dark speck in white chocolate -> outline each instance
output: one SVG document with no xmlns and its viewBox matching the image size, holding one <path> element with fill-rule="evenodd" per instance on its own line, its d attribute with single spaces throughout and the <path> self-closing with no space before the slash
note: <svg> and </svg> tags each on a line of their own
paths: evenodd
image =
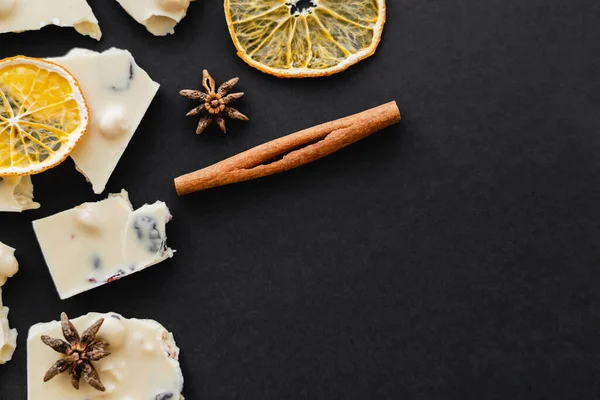
<svg viewBox="0 0 600 400">
<path fill-rule="evenodd" d="M 133 63 L 129 63 L 129 75 L 126 84 L 123 86 L 114 86 L 116 85 L 111 86 L 111 90 L 119 92 L 121 92 L 129 90 L 134 77 L 134 67 Z"/>
<path fill-rule="evenodd" d="M 151 253 L 160 253 L 164 248 L 164 241 L 157 227 L 157 221 L 153 217 L 147 216 L 143 216 L 136 219 L 133 225 L 135 231 L 138 239 L 142 242 L 145 248 Z"/>
<path fill-rule="evenodd" d="M 95 270 L 98 270 L 102 268 L 102 259 L 98 256 L 93 256 L 92 261 L 92 265 Z"/>
</svg>

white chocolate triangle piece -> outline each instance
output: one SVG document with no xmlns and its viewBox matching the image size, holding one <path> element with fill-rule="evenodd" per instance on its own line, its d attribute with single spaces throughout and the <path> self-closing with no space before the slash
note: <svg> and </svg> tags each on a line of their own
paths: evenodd
<svg viewBox="0 0 600 400">
<path fill-rule="evenodd" d="M 89 36 L 99 41 L 102 34 L 96 18 L 91 8 L 85 0 L 0 0 L 0 34 L 11 32 L 19 32 L 37 30 L 49 25 L 54 25 L 62 27 L 72 27 L 81 34 Z"/>
<path fill-rule="evenodd" d="M 0 177 L 0 212 L 20 212 L 40 208 L 40 204 L 33 201 L 33 185 L 30 176 L 8 176 L 6 177 Z"/>
<path fill-rule="evenodd" d="M 175 26 L 186 16 L 189 5 L 192 0 L 117 0 L 118 3 L 125 9 L 127 13 L 139 23 L 145 26 L 148 31 L 156 36 L 165 36 L 174 33 Z"/>
<path fill-rule="evenodd" d="M 18 270 L 18 263 L 14 255 L 15 249 L 5 245 L 0 242 L 0 364 L 4 364 L 11 360 L 17 345 L 17 333 L 16 329 L 10 329 L 8 319 L 9 308 L 3 306 L 1 287 L 6 283 L 7 279 L 15 275 Z"/>
<path fill-rule="evenodd" d="M 126 191 L 122 191 L 119 195 L 110 195 L 108 199 L 94 203 L 87 203 L 52 216 L 34 221 L 33 226 L 45 259 L 60 297 L 64 299 L 132 274 L 173 257 L 174 251 L 166 246 L 166 225 L 172 218 L 165 203 L 157 202 L 152 205 L 145 205 L 134 212 Z"/>
<path fill-rule="evenodd" d="M 104 314 L 93 313 L 71 320 L 80 334 L 100 318 L 105 318 L 97 336 L 97 340 L 109 342 L 111 355 L 93 363 L 106 390 L 102 392 L 95 390 L 81 379 L 79 391 L 71 386 L 68 372 L 63 373 L 44 383 L 43 378 L 49 367 L 58 360 L 58 353 L 41 342 L 41 335 L 47 335 L 54 338 L 63 338 L 60 321 L 36 324 L 30 328 L 27 342 L 28 364 L 28 400 L 46 400 L 50 399 L 71 400 L 184 400 L 182 393 L 184 380 L 178 360 L 179 350 L 171 333 L 158 322 L 146 319 L 127 319 L 113 312 Z"/>
<path fill-rule="evenodd" d="M 156 94 L 160 85 L 152 80 L 147 73 L 136 64 L 134 59 L 128 51 L 113 48 L 102 53 L 81 49 L 74 49 L 63 57 L 49 59 L 68 69 L 77 79 L 86 98 L 92 119 L 88 131 L 71 155 L 78 169 L 92 185 L 95 193 L 99 194 L 103 192 L 107 183 L 128 145 Z"/>
</svg>

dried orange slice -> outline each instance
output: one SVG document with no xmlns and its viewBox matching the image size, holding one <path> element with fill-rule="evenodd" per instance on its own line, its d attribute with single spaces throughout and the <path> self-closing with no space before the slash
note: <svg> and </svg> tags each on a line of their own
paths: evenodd
<svg viewBox="0 0 600 400">
<path fill-rule="evenodd" d="M 380 41 L 386 18 L 386 9 L 385 0 L 225 0 L 225 11 L 229 30 L 240 57 L 248 64 L 264 72 L 281 77 L 299 78 L 325 76 L 340 72 L 374 54 Z"/>
<path fill-rule="evenodd" d="M 90 118 L 89 111 L 84 97 L 75 78 L 65 69 L 53 63 L 44 60 L 19 56 L 0 60 L 0 175 L 30 175 L 40 173 L 59 164 L 70 154 L 87 130 Z"/>
</svg>

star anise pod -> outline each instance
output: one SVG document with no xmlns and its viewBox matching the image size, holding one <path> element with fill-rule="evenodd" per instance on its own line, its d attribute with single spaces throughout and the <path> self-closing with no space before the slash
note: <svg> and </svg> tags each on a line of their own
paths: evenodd
<svg viewBox="0 0 600 400">
<path fill-rule="evenodd" d="M 191 116 L 200 114 L 204 114 L 200 119 L 196 133 L 201 134 L 211 123 L 214 118 L 222 131 L 226 134 L 226 119 L 234 119 L 248 121 L 247 117 L 236 109 L 227 105 L 242 97 L 245 93 L 234 93 L 228 94 L 239 80 L 239 78 L 234 78 L 224 83 L 215 91 L 215 82 L 207 70 L 203 70 L 203 86 L 206 91 L 196 90 L 183 90 L 179 93 L 188 99 L 201 101 L 204 103 L 189 112 L 186 116 Z"/>
<path fill-rule="evenodd" d="M 43 334 L 41 338 L 42 342 L 56 351 L 65 355 L 66 357 L 59 359 L 47 372 L 44 377 L 44 383 L 58 375 L 68 370 L 71 377 L 71 385 L 78 390 L 81 377 L 91 386 L 96 389 L 103 392 L 106 390 L 104 386 L 101 382 L 98 374 L 92 363 L 106 357 L 112 353 L 107 351 L 109 343 L 102 341 L 96 341 L 96 336 L 105 319 L 99 319 L 80 336 L 76 328 L 69 320 L 68 316 L 63 312 L 61 315 L 61 325 L 63 334 L 66 340 L 52 338 Z"/>
</svg>

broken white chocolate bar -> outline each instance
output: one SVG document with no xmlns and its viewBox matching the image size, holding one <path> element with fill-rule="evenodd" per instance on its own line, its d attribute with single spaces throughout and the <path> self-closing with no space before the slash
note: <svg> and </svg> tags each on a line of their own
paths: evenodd
<svg viewBox="0 0 600 400">
<path fill-rule="evenodd" d="M 19 32 L 37 30 L 49 25 L 56 25 L 62 27 L 72 27 L 81 34 L 89 36 L 100 41 L 102 34 L 96 18 L 86 0 L 0 0 L 0 34 L 10 32 Z"/>
<path fill-rule="evenodd" d="M 117 195 L 110 195 L 108 199 L 95 203 L 87 203 L 52 216 L 33 222 L 34 230 L 56 287 L 61 299 L 65 299 L 139 271 L 172 257 L 175 252 L 166 246 L 166 224 L 172 218 L 165 203 L 157 202 L 152 205 L 145 205 L 134 212 L 126 190 Z"/>
<path fill-rule="evenodd" d="M 41 341 L 41 336 L 46 335 L 55 338 L 63 338 L 60 321 L 37 324 L 31 327 L 27 341 L 28 363 L 28 400 L 46 400 L 50 399 L 73 400 L 183 400 L 182 392 L 184 380 L 178 360 L 179 350 L 171 333 L 159 323 L 153 320 L 127 319 L 116 313 L 91 313 L 81 317 L 71 320 L 80 334 L 99 319 L 104 317 L 104 322 L 95 339 L 109 343 L 109 356 L 93 363 L 102 383 L 107 388 L 105 392 L 97 391 L 82 380 L 79 391 L 71 386 L 69 373 L 65 372 L 44 383 L 43 379 L 46 372 L 59 358 L 59 354 Z"/>
<path fill-rule="evenodd" d="M 145 26 L 148 31 L 157 36 L 163 36 L 174 33 L 174 27 L 186 16 L 189 5 L 192 0 L 117 0 L 118 3 L 125 9 L 127 13 L 139 23 Z"/>
<path fill-rule="evenodd" d="M 5 245 L 0 242 L 0 364 L 4 364 L 12 359 L 12 357 L 16 348 L 17 331 L 14 329 L 10 329 L 8 319 L 9 308 L 3 306 L 1 287 L 5 284 L 7 279 L 15 275 L 18 270 L 18 263 L 14 255 L 15 249 Z"/>
<path fill-rule="evenodd" d="M 102 53 L 81 49 L 74 49 L 63 57 L 49 59 L 67 69 L 76 77 L 85 96 L 92 118 L 87 132 L 71 155 L 78 169 L 92 185 L 95 193 L 99 194 L 103 192 L 107 183 L 155 96 L 159 88 L 159 84 L 153 81 L 145 71 L 138 66 L 129 51 L 112 48 Z"/>
<path fill-rule="evenodd" d="M 30 176 L 8 176 L 4 177 L 0 177 L 0 212 L 21 212 L 27 210 L 37 209 L 41 206 L 33 200 L 33 185 Z"/>
</svg>

